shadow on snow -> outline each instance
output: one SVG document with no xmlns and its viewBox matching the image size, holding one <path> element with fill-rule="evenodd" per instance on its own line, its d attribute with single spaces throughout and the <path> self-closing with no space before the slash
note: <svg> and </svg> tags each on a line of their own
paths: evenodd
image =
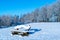
<svg viewBox="0 0 60 40">
<path fill-rule="evenodd" d="M 29 32 L 29 34 L 35 34 L 33 33 L 43 30 L 41 29 L 31 29 L 29 30 L 34 32 Z"/>
</svg>

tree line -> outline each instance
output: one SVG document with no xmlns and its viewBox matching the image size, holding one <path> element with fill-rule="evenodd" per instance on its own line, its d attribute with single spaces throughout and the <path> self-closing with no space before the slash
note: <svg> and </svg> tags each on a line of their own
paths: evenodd
<svg viewBox="0 0 60 40">
<path fill-rule="evenodd" d="M 0 26 L 3 26 L 1 27 L 6 26 L 13 26 L 23 24 L 27 23 L 40 22 L 60 22 L 60 1 L 59 0 L 54 3 L 50 5 L 46 5 L 40 8 L 35 9 L 35 10 L 30 13 L 25 14 L 21 17 L 17 16 L 18 15 L 12 16 L 6 15 L 0 16 Z"/>
</svg>

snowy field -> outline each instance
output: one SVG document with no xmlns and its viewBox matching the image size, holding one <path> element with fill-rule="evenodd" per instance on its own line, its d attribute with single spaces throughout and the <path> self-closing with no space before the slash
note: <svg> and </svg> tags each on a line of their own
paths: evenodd
<svg viewBox="0 0 60 40">
<path fill-rule="evenodd" d="M 60 23 L 59 22 L 57 23 L 30 23 L 31 27 L 30 31 L 34 31 L 32 32 L 27 36 L 21 37 L 19 36 L 21 35 L 16 35 L 12 36 L 11 34 L 11 30 L 15 27 L 12 27 L 0 29 L 0 40 L 60 40 Z M 27 25 L 29 24 L 24 24 Z"/>
</svg>

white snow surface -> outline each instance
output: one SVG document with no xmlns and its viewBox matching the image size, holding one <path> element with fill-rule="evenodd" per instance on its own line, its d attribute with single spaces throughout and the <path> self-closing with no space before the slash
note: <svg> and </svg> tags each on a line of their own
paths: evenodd
<svg viewBox="0 0 60 40">
<path fill-rule="evenodd" d="M 32 34 L 28 34 L 30 35 L 28 36 L 21 37 L 20 35 L 15 35 L 17 36 L 13 35 L 15 36 L 11 35 L 11 30 L 15 27 L 4 28 L 0 29 L 0 40 L 60 40 L 60 22 L 50 22 L 52 23 L 48 22 L 50 23 L 46 22 L 45 23 L 43 22 L 39 23 L 29 23 L 30 26 L 31 24 L 31 29 L 32 29 L 34 30 L 29 30 L 33 32 Z M 24 24 L 27 25 L 29 24 Z"/>
</svg>

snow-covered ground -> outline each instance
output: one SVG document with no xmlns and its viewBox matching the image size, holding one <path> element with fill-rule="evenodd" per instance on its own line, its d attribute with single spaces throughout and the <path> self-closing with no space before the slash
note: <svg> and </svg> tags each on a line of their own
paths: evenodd
<svg viewBox="0 0 60 40">
<path fill-rule="evenodd" d="M 20 35 L 18 36 L 11 36 L 11 30 L 15 27 L 12 27 L 0 29 L 0 40 L 60 40 L 60 23 L 58 22 L 59 23 L 56 22 L 54 23 L 30 23 L 31 27 L 30 31 L 32 31 L 34 32 L 30 32 L 29 36 L 20 37 Z M 27 25 L 29 24 L 24 24 Z"/>
</svg>

